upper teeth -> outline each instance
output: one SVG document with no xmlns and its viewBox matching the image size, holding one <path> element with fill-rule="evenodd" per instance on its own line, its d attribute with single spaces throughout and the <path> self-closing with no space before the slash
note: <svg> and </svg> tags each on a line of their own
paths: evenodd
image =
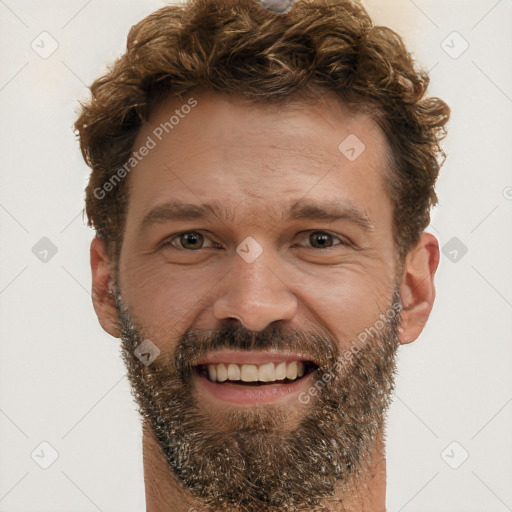
<svg viewBox="0 0 512 512">
<path fill-rule="evenodd" d="M 280 380 L 287 378 L 293 380 L 304 375 L 305 368 L 303 362 L 297 361 L 292 362 L 286 362 L 274 363 L 270 362 L 259 365 L 247 364 L 240 365 L 233 363 L 225 364 L 223 363 L 207 365 L 208 374 L 211 381 L 223 382 L 227 380 L 240 380 L 246 382 L 270 382 Z"/>
</svg>

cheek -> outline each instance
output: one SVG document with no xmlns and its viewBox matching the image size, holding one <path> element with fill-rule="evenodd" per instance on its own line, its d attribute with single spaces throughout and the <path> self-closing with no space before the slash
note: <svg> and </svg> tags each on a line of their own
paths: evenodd
<svg viewBox="0 0 512 512">
<path fill-rule="evenodd" d="M 123 298 L 131 307 L 136 321 L 143 326 L 147 335 L 152 334 L 155 338 L 166 339 L 178 337 L 193 324 L 194 317 L 206 306 L 206 302 L 215 288 L 215 284 L 221 280 L 222 275 L 219 271 L 212 268 L 196 269 L 194 265 L 184 266 L 173 266 L 164 264 L 148 265 L 135 263 L 129 266 L 125 266 L 122 281 L 122 290 Z"/>
<path fill-rule="evenodd" d="M 389 305 L 387 299 L 388 291 L 382 275 L 370 272 L 368 268 L 358 268 L 329 273 L 321 279 L 303 276 L 300 294 L 300 301 L 307 305 L 307 309 L 311 309 L 315 311 L 317 317 L 329 327 L 336 335 L 340 344 L 344 347 L 350 344 L 362 332 L 373 325 L 380 315 Z"/>
</svg>

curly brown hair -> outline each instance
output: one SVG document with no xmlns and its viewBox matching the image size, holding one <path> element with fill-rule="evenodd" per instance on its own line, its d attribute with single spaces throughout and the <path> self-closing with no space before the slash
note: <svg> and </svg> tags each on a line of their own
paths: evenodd
<svg viewBox="0 0 512 512">
<path fill-rule="evenodd" d="M 125 180 L 99 199 L 96 193 L 130 157 L 138 131 L 152 109 L 166 98 L 201 89 L 242 96 L 260 104 L 285 103 L 291 98 L 315 96 L 333 90 L 345 105 L 355 112 L 368 112 L 386 135 L 391 154 L 384 186 L 393 202 L 393 235 L 397 251 L 397 261 L 402 262 L 430 221 L 430 208 L 438 202 L 434 187 L 445 155 L 439 143 L 445 135 L 450 109 L 441 99 L 426 96 L 429 78 L 427 73 L 417 69 L 400 36 L 389 28 L 375 25 L 362 5 L 355 0 L 299 0 L 287 14 L 273 14 L 261 7 L 256 0 L 190 0 L 187 4 L 167 6 L 156 11 L 131 28 L 128 37 L 126 51 L 105 74 L 91 85 L 91 100 L 84 104 L 75 125 L 84 159 L 92 170 L 86 193 L 85 207 L 89 224 L 105 242 L 110 258 L 117 263 L 123 238 L 128 192 Z"/>
</svg>

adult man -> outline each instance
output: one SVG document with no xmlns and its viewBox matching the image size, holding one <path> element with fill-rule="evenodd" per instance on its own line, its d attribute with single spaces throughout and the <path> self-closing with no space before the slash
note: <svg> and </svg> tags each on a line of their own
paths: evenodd
<svg viewBox="0 0 512 512">
<path fill-rule="evenodd" d="M 397 346 L 417 339 L 429 317 L 435 294 L 433 280 L 440 256 L 436 238 L 423 231 L 429 222 L 429 209 L 437 200 L 434 188 L 439 169 L 440 143 L 450 111 L 441 100 L 424 96 L 429 78 L 416 70 L 398 35 L 388 29 L 375 26 L 359 3 L 341 0 L 302 0 L 280 15 L 251 0 L 195 0 L 186 5 L 161 8 L 130 31 L 126 53 L 91 88 L 93 96 L 76 123 L 84 156 L 93 170 L 85 198 L 89 221 L 98 233 L 91 246 L 94 306 L 103 329 L 122 340 L 123 357 L 142 418 L 147 511 L 318 511 L 385 511 L 384 415 L 391 399 Z"/>
</svg>

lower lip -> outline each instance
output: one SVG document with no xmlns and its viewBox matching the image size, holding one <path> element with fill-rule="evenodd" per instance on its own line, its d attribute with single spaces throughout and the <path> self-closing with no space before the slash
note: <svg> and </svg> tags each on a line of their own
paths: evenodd
<svg viewBox="0 0 512 512">
<path fill-rule="evenodd" d="M 290 383 L 285 383 L 267 384 L 256 386 L 238 384 L 226 382 L 222 383 L 218 383 L 208 380 L 205 376 L 196 374 L 195 379 L 198 386 L 216 398 L 225 402 L 242 405 L 246 404 L 267 403 L 275 401 L 284 397 L 288 397 L 292 398 L 311 386 L 313 377 L 312 372 L 299 379 Z"/>
</svg>

